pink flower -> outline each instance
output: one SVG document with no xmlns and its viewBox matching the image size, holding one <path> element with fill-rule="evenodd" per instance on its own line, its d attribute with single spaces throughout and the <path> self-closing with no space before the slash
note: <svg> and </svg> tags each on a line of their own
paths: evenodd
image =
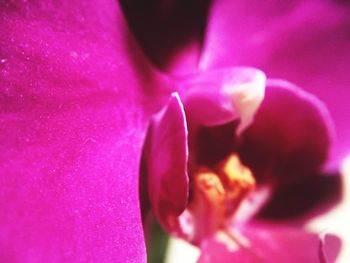
<svg viewBox="0 0 350 263">
<path fill-rule="evenodd" d="M 143 174 L 147 176 L 149 198 L 154 214 L 164 228 L 173 235 L 183 238 L 200 247 L 202 252 L 199 262 L 319 262 L 318 235 L 305 232 L 301 229 L 291 228 L 287 225 L 264 220 L 255 216 L 262 206 L 274 199 L 273 195 L 281 189 L 287 189 L 296 184 L 302 185 L 311 179 L 317 187 L 326 179 L 317 175 L 327 156 L 330 141 L 329 116 L 325 106 L 312 95 L 287 82 L 268 80 L 264 99 L 266 78 L 263 73 L 252 68 L 234 68 L 224 70 L 208 72 L 178 81 L 180 97 L 175 92 L 166 107 L 153 118 L 144 150 Z M 333 261 L 338 252 L 339 244 L 335 238 L 330 244 L 331 248 L 328 256 Z M 332 190 L 333 184 L 326 190 Z"/>
<path fill-rule="evenodd" d="M 211 244 L 202 239 L 198 241 L 182 233 L 186 227 L 182 225 L 173 226 L 174 222 L 183 220 L 184 214 L 194 206 L 192 196 L 188 200 L 184 192 L 193 194 L 194 180 L 192 166 L 202 168 L 199 164 L 190 161 L 200 159 L 201 151 L 208 155 L 214 150 L 213 156 L 220 159 L 204 164 L 219 174 L 215 167 L 232 153 L 232 148 L 227 151 L 226 144 L 234 144 L 242 162 L 252 170 L 259 184 L 272 184 L 272 198 L 260 212 L 259 217 L 278 219 L 299 216 L 326 196 L 330 197 L 339 188 L 339 178 L 332 176 L 319 176 L 326 161 L 331 171 L 336 171 L 338 165 L 349 149 L 349 137 L 346 120 L 349 110 L 346 100 L 346 89 L 350 82 L 349 75 L 343 70 L 348 63 L 349 47 L 348 28 L 350 24 L 349 17 L 349 7 L 345 4 L 326 1 L 295 1 L 291 2 L 271 1 L 264 3 L 257 1 L 234 2 L 230 1 L 215 1 L 210 5 L 204 1 L 198 9 L 202 11 L 209 7 L 209 17 L 207 21 L 199 14 L 199 20 L 191 24 L 191 11 L 182 12 L 181 5 L 189 7 L 194 3 L 174 2 L 170 1 L 166 6 L 158 5 L 150 12 L 134 17 L 130 16 L 131 25 L 148 55 L 159 67 L 175 76 L 183 76 L 187 74 L 202 74 L 234 66 L 254 66 L 263 70 L 269 78 L 265 100 L 256 120 L 240 138 L 230 139 L 233 129 L 226 131 L 222 127 L 207 131 L 205 139 L 212 141 L 207 144 L 198 138 L 202 133 L 189 133 L 189 143 L 190 191 L 186 191 L 186 176 L 183 171 L 187 165 L 183 157 L 168 157 L 180 153 L 172 148 L 181 146 L 184 155 L 187 143 L 179 142 L 180 138 L 157 132 L 157 125 L 160 131 L 167 130 L 162 125 L 178 129 L 180 124 L 169 124 L 171 117 L 159 114 L 151 127 L 154 148 L 147 153 L 151 163 L 161 159 L 160 164 L 149 164 L 151 203 L 159 220 L 167 230 L 194 243 Z M 209 112 L 218 96 L 211 96 L 197 104 L 188 103 L 180 84 L 180 95 L 186 113 L 187 125 L 192 126 L 194 121 L 216 115 L 218 111 Z M 336 136 L 334 150 L 329 157 L 328 151 L 333 138 L 331 121 L 322 103 L 308 93 L 280 79 L 290 80 L 323 99 L 335 120 Z M 265 247 L 265 252 L 258 252 L 259 256 L 266 260 L 265 255 L 275 260 L 274 253 Z M 315 249 L 313 255 L 301 254 L 306 262 L 319 260 Z M 183 30 L 174 21 L 179 18 L 190 23 Z M 162 34 L 146 35 L 149 24 Z M 206 245 L 204 251 L 215 258 L 215 249 L 211 249 Z M 214 95 L 206 90 L 207 83 L 202 83 L 201 92 Z M 198 114 L 194 117 L 190 113 L 193 107 L 197 109 Z M 139 22 L 151 12 L 153 17 Z M 253 236 L 251 250 L 260 246 L 254 246 L 255 240 Z M 175 31 L 165 29 L 170 25 L 175 27 Z M 215 83 L 213 88 L 221 87 L 221 83 Z M 310 214 L 300 220 L 303 222 L 309 218 Z M 163 138 L 159 147 L 157 142 L 159 138 Z M 179 39 L 168 43 L 172 37 Z M 193 148 L 196 140 L 201 142 Z M 292 262 L 302 259 L 291 258 Z M 272 228 L 271 237 L 276 232 Z M 171 149 L 158 149 L 163 146 Z M 153 156 L 152 151 L 160 153 Z M 173 166 L 170 160 L 176 160 Z M 208 218 L 203 224 L 209 224 Z M 166 45 L 161 45 L 163 38 Z M 327 57 L 326 62 L 321 53 Z M 190 85 L 186 88 L 194 90 Z M 169 211 L 173 205 L 175 210 Z M 197 232 L 192 229 L 192 235 Z M 333 92 L 335 84 L 337 90 Z M 195 224 L 188 224 L 193 228 Z M 201 25 L 198 21 L 204 21 Z M 294 243 L 295 249 L 299 249 Z"/>
<path fill-rule="evenodd" d="M 187 85 L 192 78 L 174 81 L 156 70 L 143 55 L 128 28 L 118 2 L 109 0 L 87 1 L 34 1 L 17 0 L 0 2 L 0 123 L 0 262 L 97 262 L 145 262 L 145 253 L 138 190 L 141 153 L 146 134 L 147 125 L 152 115 L 165 105 L 174 86 L 178 90 L 182 99 L 191 99 Z M 158 41 L 154 49 L 159 55 L 159 61 L 171 57 L 175 62 L 172 68 L 181 72 L 197 74 L 196 59 L 200 56 L 206 57 L 205 71 L 209 72 L 211 68 L 227 66 L 222 57 L 233 58 L 232 54 L 217 53 L 220 49 L 231 50 L 224 45 L 230 45 L 229 37 L 220 47 L 208 43 L 216 38 L 215 22 L 209 22 L 210 26 L 205 43 L 205 50 L 201 53 L 197 39 L 203 37 L 204 27 L 180 27 L 171 43 L 178 44 L 175 40 L 184 40 L 185 52 L 177 52 L 176 48 L 163 53 Z M 186 164 L 185 119 L 179 97 L 173 98 L 168 109 L 172 109 L 173 117 L 164 117 L 168 124 L 182 120 L 178 137 L 181 143 L 177 147 L 160 149 L 158 154 L 169 154 L 169 149 L 175 149 L 175 154 L 179 154 L 178 165 L 168 176 L 171 183 L 175 177 L 170 176 Z M 186 207 L 188 179 L 180 172 L 181 180 L 177 191 L 170 187 L 166 200 L 175 201 L 167 212 L 164 205 L 157 206 L 165 216 L 174 211 L 178 214 Z M 225 123 L 243 116 L 230 108 L 226 109 L 221 108 L 228 100 L 218 92 L 208 90 L 208 94 L 195 92 L 190 105 L 196 105 L 196 100 L 219 98 L 218 110 Z M 214 15 L 227 5 L 231 6 L 230 2 L 214 2 L 209 21 L 226 22 Z M 226 248 L 207 238 L 202 245 L 205 251 Z M 346 75 L 322 74 L 322 83 L 327 83 L 327 76 L 337 76 L 337 85 L 349 82 Z M 251 157 L 249 143 L 239 153 L 243 163 L 246 154 Z M 334 29 L 344 22 L 338 18 L 337 11 L 325 13 L 334 15 Z M 255 248 L 266 250 L 261 240 L 257 237 Z M 236 228 L 243 232 L 250 231 L 256 226 L 251 222 L 248 228 Z M 259 123 L 259 112 L 254 123 L 250 126 L 252 133 Z M 156 181 L 154 191 L 166 190 Z M 311 167 L 318 168 L 323 159 L 316 157 L 317 163 Z M 310 238 L 317 241 L 315 236 L 301 234 L 300 238 Z M 212 108 L 206 112 L 217 120 Z M 270 233 L 285 233 L 269 228 Z M 343 39 L 340 30 L 336 41 Z M 253 164 L 251 168 L 255 176 L 254 169 L 261 170 Z M 311 111 L 318 114 L 317 108 L 311 107 Z M 294 77 L 289 80 L 301 85 Z M 188 32 L 187 37 L 181 37 L 182 32 Z M 240 65 L 234 59 L 229 64 Z M 273 76 L 289 79 L 287 75 Z M 242 136 L 249 135 L 249 127 Z M 200 15 L 202 22 L 206 21 L 205 16 Z M 348 61 L 344 55 L 342 64 Z M 225 31 L 221 36 L 232 34 Z M 251 66 L 260 66 L 251 61 Z M 323 11 L 334 10 L 325 7 Z M 262 64 L 262 70 L 269 72 Z M 151 198 L 155 201 L 164 199 Z M 341 53 L 329 52 L 336 55 Z"/>
</svg>

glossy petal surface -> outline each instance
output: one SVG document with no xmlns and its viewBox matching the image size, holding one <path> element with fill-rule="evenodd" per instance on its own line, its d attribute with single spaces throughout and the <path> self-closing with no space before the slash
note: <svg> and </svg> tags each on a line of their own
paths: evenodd
<svg viewBox="0 0 350 263">
<path fill-rule="evenodd" d="M 145 254 L 138 198 L 138 170 L 141 148 L 151 107 L 147 106 L 147 99 L 155 85 L 153 72 L 144 60 L 130 36 L 116 1 L 1 1 L 0 6 L 0 26 L 2 32 L 0 36 L 0 123 L 0 262 L 145 262 Z M 142 65 L 143 73 L 138 72 L 138 66 Z M 149 81 L 144 81 L 145 71 Z"/>
</svg>

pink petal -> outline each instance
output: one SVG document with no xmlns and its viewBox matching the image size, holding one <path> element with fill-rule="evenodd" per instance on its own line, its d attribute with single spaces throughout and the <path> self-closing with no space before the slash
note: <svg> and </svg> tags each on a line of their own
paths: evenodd
<svg viewBox="0 0 350 263">
<path fill-rule="evenodd" d="M 327 157 L 331 139 L 330 140 L 331 128 L 329 116 L 323 104 L 313 96 L 288 83 L 276 81 L 267 85 L 265 98 L 255 117 L 255 120 L 242 136 L 242 143 L 239 148 L 239 152 L 243 162 L 251 168 L 254 174 L 260 183 L 265 182 L 284 184 L 294 182 L 306 176 L 311 176 L 316 174 L 320 169 Z"/>
<path fill-rule="evenodd" d="M 144 96 L 156 89 L 155 75 L 145 62 L 129 34 L 118 5 L 115 1 L 1 1 L 0 6 L 0 62 L 0 102 L 0 190 L 0 262 L 145 262 L 145 253 L 138 199 L 138 171 L 141 149 L 148 119 L 151 113 L 150 103 L 157 105 L 157 98 Z M 136 65 L 141 67 L 144 72 L 139 72 Z"/>
<path fill-rule="evenodd" d="M 349 66 L 350 56 L 350 26 L 349 5 L 336 1 L 279 1 L 275 0 L 263 2 L 252 0 L 250 1 L 215 1 L 212 7 L 201 62 L 201 68 L 217 68 L 240 65 L 248 65 L 262 69 L 269 78 L 282 78 L 295 83 L 318 96 L 329 108 L 336 125 L 337 137 L 330 163 L 336 165 L 350 150 L 350 131 L 348 123 L 350 109 L 348 105 L 348 87 L 350 83 L 350 76 L 346 70 Z"/>
<path fill-rule="evenodd" d="M 198 262 L 202 263 L 211 262 L 237 262 L 244 263 L 261 262 L 272 263 L 276 262 L 291 263 L 297 262 L 316 263 L 320 263 L 319 244 L 319 239 L 318 235 L 305 232 L 299 229 L 290 228 L 276 225 L 264 224 L 251 224 L 244 226 L 240 229 L 241 238 L 247 245 L 238 247 L 231 244 L 231 247 L 226 245 L 215 237 L 206 240 L 202 243 L 201 250 L 201 255 Z M 329 262 L 334 262 L 339 251 L 340 247 L 340 240 L 334 236 L 328 236 L 328 239 L 324 246 Z"/>
<path fill-rule="evenodd" d="M 174 93 L 169 102 L 160 113 L 157 114 L 152 121 L 149 131 L 149 137 L 147 141 L 145 152 L 146 164 L 146 174 L 148 177 L 148 189 L 151 203 L 154 212 L 158 220 L 167 230 L 172 231 L 177 223 L 176 219 L 184 210 L 187 204 L 189 188 L 189 180 L 187 172 L 188 149 L 187 136 L 187 126 L 183 107 L 178 95 Z"/>
</svg>

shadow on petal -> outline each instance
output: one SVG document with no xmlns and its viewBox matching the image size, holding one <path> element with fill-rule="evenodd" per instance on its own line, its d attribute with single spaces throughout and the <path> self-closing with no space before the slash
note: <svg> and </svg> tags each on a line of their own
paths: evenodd
<svg viewBox="0 0 350 263">
<path fill-rule="evenodd" d="M 326 159 L 330 147 L 332 131 L 332 127 L 328 113 L 325 107 L 317 98 L 293 85 L 286 82 L 281 82 L 277 81 L 268 85 L 265 98 L 255 117 L 253 124 L 244 132 L 241 144 L 239 148 L 239 152 L 243 161 L 252 169 L 259 183 L 271 183 L 275 185 L 287 184 L 298 180 L 304 177 L 316 174 Z"/>
<path fill-rule="evenodd" d="M 329 175 L 317 175 L 303 178 L 295 183 L 282 186 L 277 188 L 268 204 L 263 208 L 257 216 L 261 218 L 272 220 L 297 220 L 297 222 L 303 222 L 317 214 L 323 213 L 330 209 L 341 200 L 343 194 L 342 191 L 342 180 L 340 174 L 333 174 Z"/>
</svg>

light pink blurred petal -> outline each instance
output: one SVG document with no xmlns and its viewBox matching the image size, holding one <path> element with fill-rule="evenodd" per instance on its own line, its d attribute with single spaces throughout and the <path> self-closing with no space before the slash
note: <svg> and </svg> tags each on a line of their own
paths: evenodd
<svg viewBox="0 0 350 263">
<path fill-rule="evenodd" d="M 149 130 L 146 147 L 144 152 L 146 160 L 146 172 L 150 202 L 157 218 L 164 227 L 170 231 L 177 227 L 177 217 L 185 210 L 187 203 L 189 188 L 189 180 L 187 172 L 188 149 L 187 134 L 187 127 L 184 110 L 178 94 L 173 93 L 168 103 L 152 120 Z"/>
<path fill-rule="evenodd" d="M 200 68 L 217 68 L 240 65 L 248 65 L 262 69 L 269 78 L 281 78 L 292 82 L 318 96 L 328 107 L 335 122 L 337 137 L 334 147 L 334 151 L 330 160 L 330 165 L 334 167 L 350 150 L 350 130 L 348 124 L 350 108 L 348 102 L 348 88 L 350 84 L 350 76 L 347 71 L 350 59 L 350 6 L 343 1 L 329 1 L 325 0 L 309 1 L 279 1 L 275 0 L 267 1 L 234 1 L 225 0 L 213 2 L 211 10 Z"/>
<path fill-rule="evenodd" d="M 232 262 L 248 263 L 259 262 L 273 263 L 277 262 L 290 263 L 300 262 L 301 263 L 320 263 L 319 242 L 319 236 L 316 234 L 308 233 L 301 230 L 278 225 L 266 224 L 261 223 L 257 224 L 252 223 L 246 226 L 241 227 L 239 239 L 236 231 L 236 240 L 240 240 L 241 246 L 237 246 L 237 244 L 223 243 L 223 240 L 228 240 L 223 238 L 213 237 L 203 241 L 201 248 L 201 255 L 198 262 L 202 263 L 217 262 L 227 263 Z M 327 239 L 323 245 L 322 249 L 330 262 L 334 262 L 339 252 L 340 246 L 340 242 L 338 238 L 329 234 Z"/>
<path fill-rule="evenodd" d="M 155 74 L 145 61 L 129 33 L 116 1 L 1 1 L 0 6 L 0 104 L 0 262 L 145 262 L 145 253 L 138 197 L 138 168 L 142 144 L 148 119 L 157 100 L 153 97 L 151 106 L 150 95 L 158 87 Z"/>
</svg>

